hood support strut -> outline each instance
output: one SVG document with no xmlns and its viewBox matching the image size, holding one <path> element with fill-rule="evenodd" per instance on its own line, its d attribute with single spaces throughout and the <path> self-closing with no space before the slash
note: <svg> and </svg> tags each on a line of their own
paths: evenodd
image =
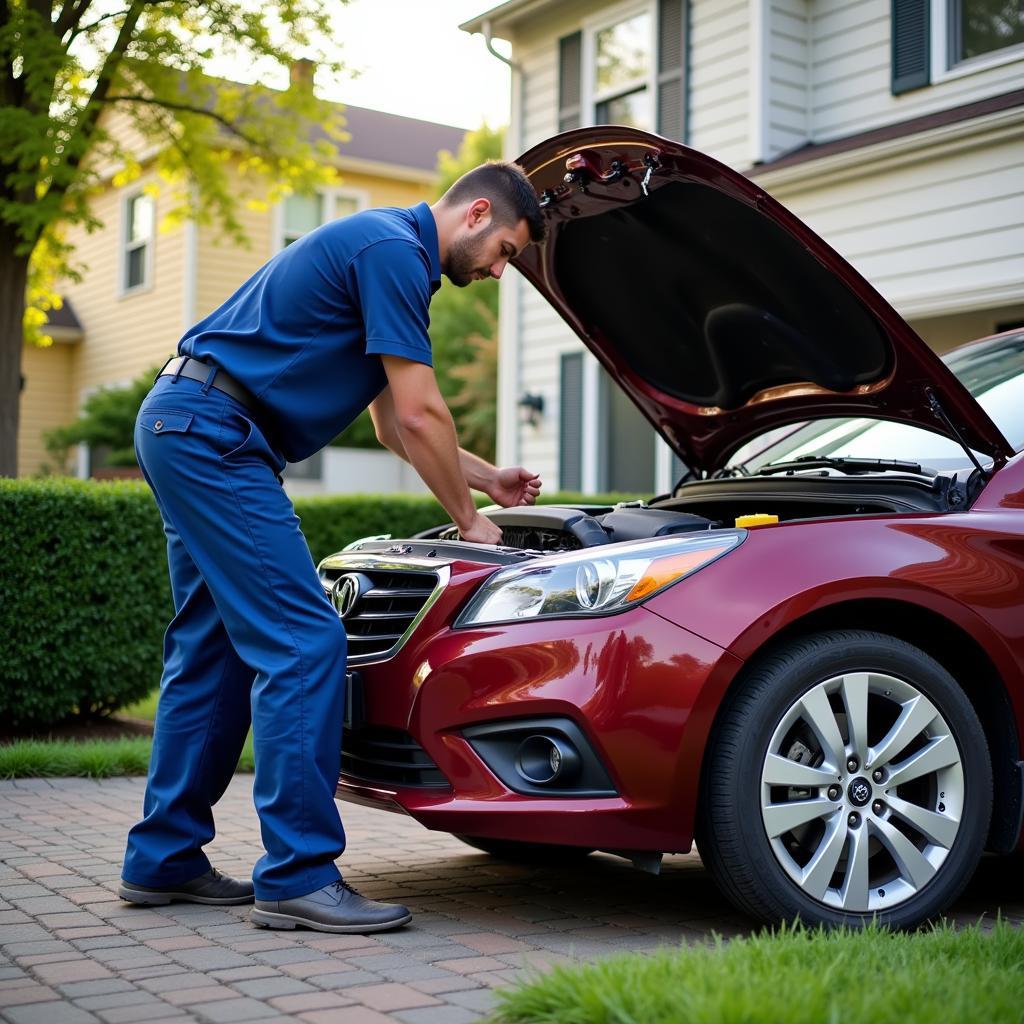
<svg viewBox="0 0 1024 1024">
<path fill-rule="evenodd" d="M 931 388 L 925 389 L 931 409 L 950 431 L 961 446 L 981 476 L 986 482 L 992 475 L 984 469 L 975 456 L 973 451 L 966 442 L 962 434 L 954 424 Z"/>
</svg>

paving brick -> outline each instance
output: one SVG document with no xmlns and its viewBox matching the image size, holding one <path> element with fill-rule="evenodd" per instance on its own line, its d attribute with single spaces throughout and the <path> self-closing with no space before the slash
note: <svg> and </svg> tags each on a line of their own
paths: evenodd
<svg viewBox="0 0 1024 1024">
<path fill-rule="evenodd" d="M 166 1002 L 180 1006 L 188 1006 L 196 1004 L 228 999 L 240 999 L 239 993 L 225 985 L 206 985 L 175 991 L 162 992 L 162 997 Z"/>
<path fill-rule="evenodd" d="M 439 1004 L 440 1001 L 432 996 L 400 983 L 387 983 L 374 985 L 349 987 L 346 994 L 359 1002 L 381 1011 L 391 1011 Z"/>
<path fill-rule="evenodd" d="M 413 1009 L 394 1012 L 393 1017 L 405 1024 L 467 1024 L 471 1022 L 480 1020 L 482 1015 L 474 1011 L 461 1007 L 442 1005 L 442 1006 L 419 1009 Z"/>
<path fill-rule="evenodd" d="M 88 1011 L 67 1003 L 50 1003 L 46 1002 L 14 1007 L 4 1010 L 4 1018 L 11 1024 L 96 1024 L 98 1018 Z"/>
<path fill-rule="evenodd" d="M 465 957 L 454 959 L 435 961 L 434 966 L 441 969 L 467 975 L 483 971 L 498 970 L 506 966 L 503 962 L 492 957 L 479 956 L 475 957 Z"/>
<path fill-rule="evenodd" d="M 315 1010 L 299 1014 L 298 1019 L 308 1024 L 394 1024 L 395 1018 L 366 1007 L 353 1006 L 348 1008 L 321 1010 Z"/>
<path fill-rule="evenodd" d="M 35 965 L 34 970 L 35 974 L 45 983 L 57 985 L 78 981 L 112 977 L 112 972 L 102 964 L 86 959 L 77 960 Z"/>
<path fill-rule="evenodd" d="M 296 1014 L 304 1011 L 323 1010 L 345 1006 L 352 1005 L 353 1000 L 334 992 L 312 991 L 269 998 L 268 1003 L 280 1011 L 289 1014 Z"/>
<path fill-rule="evenodd" d="M 118 1007 L 94 1011 L 107 1024 L 147 1024 L 151 1021 L 160 1020 L 186 1019 L 186 1011 L 178 1007 L 172 1006 L 166 1003 L 161 1002 L 154 1004 L 146 1004 Z"/>
<path fill-rule="evenodd" d="M 217 1024 L 227 1024 L 264 1018 L 278 1016 L 277 1009 L 257 1000 L 241 996 L 237 998 L 212 1002 L 194 1004 L 189 1007 L 189 1011 Z"/>
<path fill-rule="evenodd" d="M 29 981 L 7 988 L 0 989 L 0 1009 L 14 1006 L 60 999 L 58 993 L 48 986 Z"/>
</svg>

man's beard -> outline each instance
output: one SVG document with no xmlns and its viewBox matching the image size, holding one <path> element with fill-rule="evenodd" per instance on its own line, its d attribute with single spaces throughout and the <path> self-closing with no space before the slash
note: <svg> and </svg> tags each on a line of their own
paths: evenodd
<svg viewBox="0 0 1024 1024">
<path fill-rule="evenodd" d="M 494 230 L 495 225 L 490 225 L 483 233 L 475 239 L 464 238 L 451 243 L 446 262 L 442 269 L 451 282 L 458 287 L 465 287 L 473 281 L 476 275 L 481 275 L 485 278 L 489 276 L 489 267 L 479 265 L 483 247 L 488 235 Z"/>
</svg>

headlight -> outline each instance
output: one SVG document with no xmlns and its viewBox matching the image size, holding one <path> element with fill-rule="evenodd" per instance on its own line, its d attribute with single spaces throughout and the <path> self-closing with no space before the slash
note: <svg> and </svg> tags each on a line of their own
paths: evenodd
<svg viewBox="0 0 1024 1024">
<path fill-rule="evenodd" d="M 736 547 L 747 533 L 743 529 L 694 536 L 616 545 L 613 550 L 589 548 L 582 551 L 551 556 L 542 563 L 500 570 L 488 579 L 457 619 L 455 626 L 478 625 L 530 618 L 610 614 L 632 607 L 666 587 L 691 574 Z"/>
</svg>

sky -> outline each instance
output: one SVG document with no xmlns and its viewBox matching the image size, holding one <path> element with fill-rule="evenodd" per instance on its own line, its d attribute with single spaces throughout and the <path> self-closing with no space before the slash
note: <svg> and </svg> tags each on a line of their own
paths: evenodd
<svg viewBox="0 0 1024 1024">
<path fill-rule="evenodd" d="M 471 36 L 458 28 L 459 24 L 496 6 L 499 0 L 354 0 L 336 10 L 334 40 L 338 56 L 359 76 L 330 83 L 317 77 L 317 92 L 322 98 L 467 128 L 476 128 L 484 121 L 495 127 L 509 122 L 510 69 L 488 52 L 482 35 Z M 209 70 L 240 81 L 252 80 L 242 69 L 217 67 Z M 266 82 L 283 88 L 288 80 Z M 508 52 L 507 44 L 498 41 L 495 47 Z"/>
</svg>

